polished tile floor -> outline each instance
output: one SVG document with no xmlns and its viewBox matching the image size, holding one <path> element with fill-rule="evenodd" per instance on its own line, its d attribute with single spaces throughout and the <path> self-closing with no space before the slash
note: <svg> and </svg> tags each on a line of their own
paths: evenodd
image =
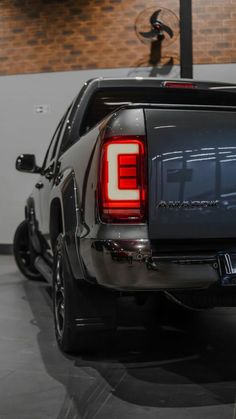
<svg viewBox="0 0 236 419">
<path fill-rule="evenodd" d="M 54 339 L 50 293 L 48 288 L 43 282 L 31 282 L 24 279 L 18 271 L 11 256 L 0 256 L 0 419 L 73 419 L 80 418 L 93 419 L 146 419 L 236 419 L 235 399 L 236 393 L 236 309 L 217 309 L 198 314 L 194 317 L 187 312 L 172 319 L 164 319 L 151 333 L 139 328 L 121 328 L 117 335 L 114 348 L 108 348 L 95 356 L 79 356 L 67 357 L 59 351 Z"/>
</svg>

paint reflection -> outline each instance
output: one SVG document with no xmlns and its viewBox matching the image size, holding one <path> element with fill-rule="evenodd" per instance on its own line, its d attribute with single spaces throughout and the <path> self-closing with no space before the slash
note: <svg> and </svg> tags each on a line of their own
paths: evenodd
<svg viewBox="0 0 236 419">
<path fill-rule="evenodd" d="M 153 164 L 155 164 L 155 172 L 157 176 L 158 190 L 158 200 L 169 201 L 200 200 L 219 200 L 220 204 L 225 209 L 231 209 L 236 206 L 236 182 L 235 178 L 236 168 L 236 146 L 225 146 L 223 147 L 207 147 L 169 151 L 161 154 L 155 155 L 152 159 Z"/>
</svg>

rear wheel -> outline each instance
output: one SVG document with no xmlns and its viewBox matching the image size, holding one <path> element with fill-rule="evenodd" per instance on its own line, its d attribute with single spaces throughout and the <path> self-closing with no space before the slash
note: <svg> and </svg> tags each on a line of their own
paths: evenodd
<svg viewBox="0 0 236 419">
<path fill-rule="evenodd" d="M 13 245 L 13 250 L 15 258 L 16 263 L 21 273 L 29 279 L 34 280 L 42 279 L 41 275 L 34 266 L 34 262 L 36 255 L 35 251 L 33 249 L 31 244 L 29 234 L 28 223 L 25 219 L 17 228 L 14 236 Z"/>
<path fill-rule="evenodd" d="M 115 297 L 111 293 L 96 286 L 84 283 L 74 278 L 69 265 L 63 235 L 60 234 L 57 240 L 55 252 L 53 275 L 53 305 L 54 319 L 56 339 L 61 350 L 65 352 L 94 352 L 102 345 L 111 343 L 111 339 L 115 326 Z"/>
</svg>

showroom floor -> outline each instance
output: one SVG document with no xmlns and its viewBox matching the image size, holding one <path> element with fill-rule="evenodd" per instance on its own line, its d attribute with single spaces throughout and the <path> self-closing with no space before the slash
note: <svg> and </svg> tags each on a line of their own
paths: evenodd
<svg viewBox="0 0 236 419">
<path fill-rule="evenodd" d="M 11 256 L 0 256 L 0 419 L 74 419 L 78 418 L 117 419 L 171 418 L 180 419 L 231 419 L 236 418 L 235 400 L 236 390 L 236 309 L 219 309 L 197 314 L 194 318 L 187 312 L 186 317 L 191 316 L 191 323 L 183 320 L 183 316 L 164 322 L 151 333 L 139 328 L 122 328 L 117 335 L 115 349 L 108 350 L 93 357 L 66 357 L 58 349 L 54 339 L 50 293 L 50 289 L 43 283 L 31 282 L 24 279 L 18 271 Z"/>
</svg>

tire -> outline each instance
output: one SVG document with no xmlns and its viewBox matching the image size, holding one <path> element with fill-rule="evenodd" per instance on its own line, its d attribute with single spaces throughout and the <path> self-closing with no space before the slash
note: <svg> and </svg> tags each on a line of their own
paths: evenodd
<svg viewBox="0 0 236 419">
<path fill-rule="evenodd" d="M 61 233 L 57 239 L 54 258 L 53 279 L 53 308 L 55 331 L 56 339 L 60 349 L 64 352 L 69 353 L 90 353 L 96 351 L 103 345 L 110 345 L 115 328 L 115 319 L 116 315 L 115 298 L 111 292 L 107 292 L 99 287 L 74 278 L 69 265 L 68 258 L 64 241 L 64 237 Z"/>
<path fill-rule="evenodd" d="M 43 279 L 42 275 L 38 272 L 34 266 L 34 262 L 36 255 L 31 245 L 29 235 L 28 223 L 25 219 L 17 228 L 14 236 L 13 245 L 13 250 L 16 263 L 21 273 L 26 277 L 31 280 L 39 280 Z"/>
</svg>

